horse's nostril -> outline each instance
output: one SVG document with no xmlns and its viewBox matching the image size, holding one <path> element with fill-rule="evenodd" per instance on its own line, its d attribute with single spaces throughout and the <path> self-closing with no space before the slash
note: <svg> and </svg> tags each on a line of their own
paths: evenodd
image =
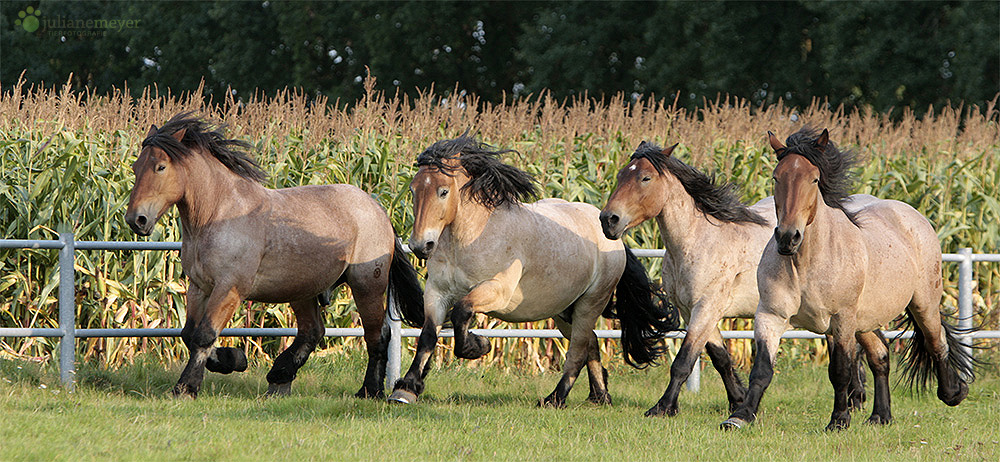
<svg viewBox="0 0 1000 462">
<path fill-rule="evenodd" d="M 610 225 L 615 225 L 619 222 L 620 218 L 617 214 L 612 214 L 608 217 L 608 221 Z"/>
<path fill-rule="evenodd" d="M 435 243 L 434 241 L 433 241 L 429 241 L 425 244 L 424 248 L 425 252 L 429 252 L 434 249 Z"/>
<path fill-rule="evenodd" d="M 797 244 L 801 241 L 802 237 L 800 230 L 796 230 L 794 236 L 793 234 L 792 242 L 793 244 Z"/>
<path fill-rule="evenodd" d="M 135 220 L 136 225 L 140 227 L 144 227 L 147 223 L 147 218 L 143 215 L 138 215 Z"/>
</svg>

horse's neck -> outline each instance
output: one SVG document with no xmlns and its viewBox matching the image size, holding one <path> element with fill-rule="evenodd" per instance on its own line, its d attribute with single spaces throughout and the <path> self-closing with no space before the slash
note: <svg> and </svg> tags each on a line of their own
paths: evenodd
<svg viewBox="0 0 1000 462">
<path fill-rule="evenodd" d="M 668 180 L 671 186 L 666 193 L 665 205 L 656 219 L 660 230 L 661 238 L 666 249 L 666 258 L 674 262 L 693 261 L 685 255 L 697 251 L 704 241 L 706 227 L 715 225 L 708 222 L 704 214 L 697 210 L 693 199 L 686 191 L 677 179 L 671 176 Z"/>
<path fill-rule="evenodd" d="M 463 199 L 459 205 L 455 218 L 449 226 L 451 237 L 458 246 L 465 246 L 479 238 L 491 218 L 494 214 L 494 211 L 474 201 L 467 200 Z"/>
<path fill-rule="evenodd" d="M 196 154 L 187 159 L 187 176 L 184 195 L 177 205 L 185 237 L 196 237 L 202 229 L 223 221 L 246 215 L 249 211 L 259 207 L 260 202 L 264 200 L 267 189 L 258 183 L 241 177 L 231 171 L 213 158 Z"/>
</svg>

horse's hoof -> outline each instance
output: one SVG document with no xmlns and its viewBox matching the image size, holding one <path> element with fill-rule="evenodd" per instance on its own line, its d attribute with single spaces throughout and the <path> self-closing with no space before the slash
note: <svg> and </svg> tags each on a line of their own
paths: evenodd
<svg viewBox="0 0 1000 462">
<path fill-rule="evenodd" d="M 388 402 L 392 403 L 407 404 L 411 404 L 417 401 L 418 398 L 416 394 L 407 390 L 403 389 L 396 389 L 390 394 L 388 398 Z"/>
<path fill-rule="evenodd" d="M 248 365 L 246 356 L 242 349 L 227 347 L 216 347 L 206 362 L 206 367 L 209 371 L 224 374 L 228 374 L 234 372 L 242 372 L 246 370 Z"/>
<path fill-rule="evenodd" d="M 867 420 L 866 423 L 870 425 L 887 425 L 891 423 L 892 419 L 891 417 L 884 417 L 876 414 L 872 414 Z"/>
<path fill-rule="evenodd" d="M 825 429 L 825 431 L 837 431 L 846 430 L 850 425 L 850 420 L 848 419 L 843 420 L 839 419 L 835 420 L 832 420 Z"/>
<path fill-rule="evenodd" d="M 194 400 L 197 396 L 197 390 L 192 390 L 188 385 L 180 384 L 176 384 L 171 391 L 171 396 L 176 399 L 183 400 Z"/>
<path fill-rule="evenodd" d="M 289 396 L 291 393 L 291 382 L 281 384 L 269 383 L 268 389 L 266 393 L 265 392 L 265 397 L 278 397 Z"/>
<path fill-rule="evenodd" d="M 539 400 L 538 407 L 547 408 L 563 408 L 566 406 L 564 400 L 560 400 L 550 395 L 547 397 Z"/>
<path fill-rule="evenodd" d="M 381 399 L 385 398 L 385 394 L 381 389 L 373 393 L 369 392 L 367 388 L 362 387 L 355 395 L 356 398 L 363 399 Z"/>
<path fill-rule="evenodd" d="M 612 405 L 611 395 L 607 393 L 597 395 L 592 395 L 587 398 L 588 402 L 599 405 Z"/>
<path fill-rule="evenodd" d="M 750 423 L 742 419 L 735 417 L 731 417 L 720 424 L 720 429 L 726 431 L 737 430 L 741 429 Z"/>
</svg>

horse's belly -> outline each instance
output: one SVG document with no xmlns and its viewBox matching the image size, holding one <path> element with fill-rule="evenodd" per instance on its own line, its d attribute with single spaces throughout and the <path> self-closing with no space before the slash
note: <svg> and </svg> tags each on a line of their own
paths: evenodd
<svg viewBox="0 0 1000 462">
<path fill-rule="evenodd" d="M 571 296 L 561 295 L 568 292 L 556 290 L 542 294 L 531 294 L 527 298 L 519 287 L 508 304 L 501 310 L 485 313 L 490 316 L 508 322 L 532 322 L 551 318 L 565 311 L 577 299 L 578 295 Z"/>
</svg>

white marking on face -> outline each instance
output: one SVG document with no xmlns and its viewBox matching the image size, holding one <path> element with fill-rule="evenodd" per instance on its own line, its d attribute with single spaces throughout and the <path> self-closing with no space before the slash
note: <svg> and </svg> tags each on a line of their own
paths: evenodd
<svg viewBox="0 0 1000 462">
<path fill-rule="evenodd" d="M 425 178 L 425 185 L 429 185 L 431 183 L 430 178 Z"/>
<path fill-rule="evenodd" d="M 633 171 L 637 168 L 636 165 L 631 165 L 628 169 L 628 170 Z"/>
</svg>

